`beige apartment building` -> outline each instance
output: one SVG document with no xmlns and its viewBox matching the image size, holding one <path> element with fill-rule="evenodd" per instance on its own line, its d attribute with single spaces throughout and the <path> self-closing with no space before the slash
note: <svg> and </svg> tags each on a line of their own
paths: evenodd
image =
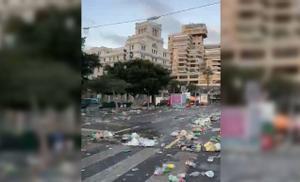
<svg viewBox="0 0 300 182">
<path fill-rule="evenodd" d="M 124 47 L 116 48 L 99 47 L 95 47 L 88 49 L 86 52 L 90 54 L 94 54 L 98 55 L 99 59 L 99 61 L 103 67 L 95 68 L 93 74 L 89 77 L 91 78 L 95 78 L 103 75 L 104 73 L 104 72 L 103 68 L 107 65 L 113 66 L 116 62 L 122 61 L 126 61 L 128 56 L 127 55 L 126 50 Z"/>
<path fill-rule="evenodd" d="M 174 34 L 169 36 L 168 48 L 170 56 L 171 73 L 172 77 L 181 82 L 187 84 L 194 84 L 199 85 L 201 84 L 199 79 L 201 72 L 201 66 L 204 62 L 204 48 L 203 39 L 207 37 L 207 29 L 205 24 L 190 24 L 182 26 L 182 32 Z"/>
<path fill-rule="evenodd" d="M 220 87 L 221 85 L 221 48 L 219 44 L 216 44 L 212 45 L 205 45 L 204 48 L 205 52 L 204 57 L 205 67 L 209 67 L 211 69 L 212 73 L 209 78 L 209 86 L 213 86 Z M 201 74 L 200 79 L 200 83 L 207 83 L 206 76 L 205 74 Z"/>
<path fill-rule="evenodd" d="M 265 70 L 266 78 L 270 78 L 272 74 L 282 74 L 292 79 L 300 81 L 300 18 L 300 1 L 294 0 L 223 0 L 221 5 L 222 11 L 222 58 L 225 62 L 229 61 L 239 66 L 249 68 L 261 68 Z"/>
<path fill-rule="evenodd" d="M 174 34 L 169 36 L 169 41 L 168 46 L 170 57 L 171 73 L 172 77 L 181 82 L 185 84 L 194 84 L 200 86 L 207 86 L 207 81 L 206 77 L 202 71 L 207 67 L 211 67 L 213 71 L 213 75 L 210 76 L 210 85 L 215 86 L 220 86 L 220 47 L 215 45 L 209 46 L 204 46 L 204 40 L 208 35 L 207 28 L 205 24 L 188 24 L 182 26 L 182 32 Z"/>
<path fill-rule="evenodd" d="M 129 36 L 124 46 L 119 48 L 95 47 L 91 48 L 86 51 L 88 53 L 98 54 L 100 62 L 103 66 L 108 65 L 113 66 L 117 62 L 122 61 L 126 61 L 134 59 L 141 59 L 148 60 L 156 64 L 158 64 L 168 69 L 169 69 L 169 59 L 168 50 L 163 47 L 163 40 L 161 36 L 161 32 L 162 28 L 161 25 L 156 23 L 152 21 L 144 21 L 146 22 L 136 23 L 135 34 L 131 36 Z M 93 75 L 90 77 L 94 78 L 103 75 L 103 67 L 99 68 L 96 68 Z"/>
</svg>

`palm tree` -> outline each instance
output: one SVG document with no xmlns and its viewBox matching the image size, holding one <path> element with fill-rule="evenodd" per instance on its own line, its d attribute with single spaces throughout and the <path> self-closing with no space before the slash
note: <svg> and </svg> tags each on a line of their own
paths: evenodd
<svg viewBox="0 0 300 182">
<path fill-rule="evenodd" d="M 212 71 L 211 67 L 207 66 L 204 70 L 203 73 L 205 76 L 205 78 L 207 86 L 207 90 L 208 90 L 211 78 L 211 75 L 213 75 L 213 69 Z"/>
</svg>

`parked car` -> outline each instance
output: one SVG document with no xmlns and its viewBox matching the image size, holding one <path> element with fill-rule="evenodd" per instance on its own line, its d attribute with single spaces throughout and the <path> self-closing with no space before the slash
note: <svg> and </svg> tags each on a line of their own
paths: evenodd
<svg viewBox="0 0 300 182">
<path fill-rule="evenodd" d="M 83 98 L 85 99 L 81 99 L 81 108 L 86 108 L 90 106 L 96 106 L 100 105 L 100 104 L 97 98 Z"/>
</svg>

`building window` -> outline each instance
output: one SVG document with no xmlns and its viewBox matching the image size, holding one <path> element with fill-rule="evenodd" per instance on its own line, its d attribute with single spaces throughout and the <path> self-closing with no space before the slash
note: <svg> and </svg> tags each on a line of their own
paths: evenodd
<svg viewBox="0 0 300 182">
<path fill-rule="evenodd" d="M 154 28 L 153 27 L 152 32 L 153 36 L 158 36 L 158 30 Z"/>
<path fill-rule="evenodd" d="M 134 45 L 131 45 L 131 50 L 135 49 L 134 48 Z"/>
<path fill-rule="evenodd" d="M 290 47 L 286 47 L 288 48 L 277 48 L 273 50 L 273 54 L 275 58 L 286 58 L 297 57 L 299 54 L 298 48 Z"/>
<path fill-rule="evenodd" d="M 179 76 L 179 79 L 187 79 L 187 76 Z"/>
<path fill-rule="evenodd" d="M 197 75 L 190 75 L 190 78 L 193 79 L 200 77 Z"/>
<path fill-rule="evenodd" d="M 166 57 L 167 53 L 165 51 L 163 54 L 163 57 Z"/>
<path fill-rule="evenodd" d="M 146 50 L 146 46 L 144 45 L 142 45 L 141 48 L 142 50 Z"/>
<path fill-rule="evenodd" d="M 254 18 L 256 14 L 255 13 L 255 12 L 248 10 L 247 11 L 243 10 L 244 11 L 240 11 L 238 16 L 243 19 L 249 19 Z"/>
<path fill-rule="evenodd" d="M 264 58 L 265 54 L 266 53 L 262 50 L 244 50 L 242 51 L 241 52 L 241 58 L 244 59 L 254 59 L 259 60 L 263 58 Z"/>
<path fill-rule="evenodd" d="M 141 28 L 138 30 L 138 34 L 142 34 L 142 33 L 146 32 L 146 28 Z"/>
</svg>

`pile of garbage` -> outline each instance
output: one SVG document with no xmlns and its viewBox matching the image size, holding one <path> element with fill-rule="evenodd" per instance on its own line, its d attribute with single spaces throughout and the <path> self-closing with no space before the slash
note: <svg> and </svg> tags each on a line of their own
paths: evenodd
<svg viewBox="0 0 300 182">
<path fill-rule="evenodd" d="M 160 176 L 169 174 L 168 175 L 168 181 L 171 182 L 185 182 L 186 180 L 186 173 L 180 173 L 176 175 L 175 176 L 172 172 L 176 166 L 172 163 L 165 163 L 161 165 L 163 166 L 161 167 L 156 167 L 155 171 L 154 172 L 154 176 Z M 197 177 L 201 175 L 204 176 L 208 176 L 206 177 L 212 178 L 215 176 L 214 171 L 210 170 L 209 171 L 205 171 L 201 172 L 197 171 L 192 172 L 187 176 L 193 177 Z M 185 165 L 189 167 L 196 168 L 196 164 L 192 161 L 191 160 L 187 160 L 185 163 Z"/>
<path fill-rule="evenodd" d="M 155 172 L 154 170 L 154 175 L 156 176 L 160 176 L 168 174 L 168 181 L 171 182 L 185 182 L 185 177 L 186 177 L 185 173 L 182 173 L 175 176 L 176 175 L 169 174 L 172 170 L 176 167 L 175 166 L 173 163 L 166 163 L 161 166 L 163 167 L 156 167 Z"/>
<path fill-rule="evenodd" d="M 184 180 L 185 177 L 185 174 L 181 174 L 177 175 L 178 176 L 172 175 L 170 174 L 168 177 L 168 181 L 171 182 L 185 182 L 185 178 Z"/>
<path fill-rule="evenodd" d="M 142 111 L 139 109 L 133 109 L 129 110 L 129 113 L 140 114 Z"/>
<path fill-rule="evenodd" d="M 190 177 L 198 177 L 199 175 L 206 176 L 210 178 L 213 178 L 214 176 L 214 172 L 210 170 L 209 171 L 203 172 L 196 171 L 189 174 Z"/>
<path fill-rule="evenodd" d="M 209 141 L 203 145 L 205 150 L 205 151 L 210 152 L 219 152 L 221 149 L 221 144 L 219 143 L 214 143 L 210 141 Z"/>
<path fill-rule="evenodd" d="M 215 122 L 220 121 L 221 117 L 221 114 L 213 114 L 210 116 L 210 120 L 213 122 Z"/>
<path fill-rule="evenodd" d="M 124 143 L 124 145 L 131 146 L 138 146 L 149 147 L 153 146 L 157 144 L 157 141 L 154 139 L 150 139 L 141 137 L 141 136 L 136 133 L 132 133 L 131 135 L 123 135 L 122 138 L 123 141 L 127 141 L 128 139 L 128 142 Z"/>
<path fill-rule="evenodd" d="M 211 121 L 209 117 L 205 118 L 200 118 L 194 121 L 193 124 L 198 126 L 201 127 L 210 127 Z"/>
<path fill-rule="evenodd" d="M 170 136 L 176 137 L 176 140 L 175 140 L 165 148 L 170 148 L 175 145 L 184 151 L 197 152 L 205 151 L 210 152 L 218 152 L 221 150 L 220 139 L 220 132 L 219 128 L 218 130 L 215 129 L 213 130 L 219 133 L 215 136 L 211 137 L 209 141 L 205 143 L 199 139 L 200 136 L 204 134 L 210 127 L 211 129 L 211 122 L 210 117 L 205 117 L 207 118 L 200 118 L 194 121 L 193 124 L 191 131 L 183 130 L 177 130 L 172 132 Z"/>
<path fill-rule="evenodd" d="M 162 167 L 156 167 L 155 172 L 154 170 L 154 175 L 157 176 L 163 175 L 171 172 L 175 167 L 175 165 L 171 163 L 165 163 L 167 164 L 163 164 Z"/>
<path fill-rule="evenodd" d="M 216 136 L 214 136 L 210 138 L 210 140 L 206 143 L 204 145 L 205 151 L 210 152 L 217 152 L 221 151 L 221 146 L 220 142 L 221 138 L 220 140 L 220 135 Z"/>
<path fill-rule="evenodd" d="M 97 142 L 102 140 L 106 140 L 113 139 L 114 133 L 110 131 L 104 130 L 100 130 L 96 132 L 93 132 L 91 136 L 92 140 L 97 141 Z"/>
<path fill-rule="evenodd" d="M 193 133 L 194 132 L 184 130 L 178 131 L 180 130 L 177 130 L 173 132 L 172 131 L 171 136 L 176 137 L 176 140 L 175 140 L 167 146 L 165 147 L 167 148 L 171 148 L 175 145 L 181 149 L 181 150 L 185 151 L 189 151 L 200 152 L 201 150 L 201 143 L 195 139 L 197 139 Z"/>
<path fill-rule="evenodd" d="M 195 137 L 198 137 L 206 132 L 207 129 L 210 128 L 211 122 L 210 118 L 208 117 L 204 118 L 200 118 L 196 120 L 193 122 L 193 126 L 192 130 L 194 134 Z"/>
</svg>

